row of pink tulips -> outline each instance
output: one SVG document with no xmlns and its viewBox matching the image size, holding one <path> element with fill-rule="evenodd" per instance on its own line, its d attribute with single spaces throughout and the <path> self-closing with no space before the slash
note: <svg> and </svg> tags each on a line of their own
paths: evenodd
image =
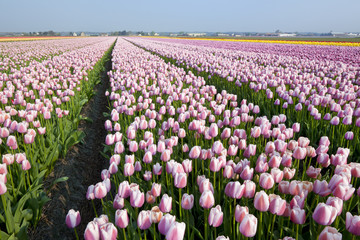
<svg viewBox="0 0 360 240">
<path fill-rule="evenodd" d="M 10 69 L 11 74 L 2 73 L 0 97 L 0 144 L 1 149 L 0 192 L 2 203 L 0 207 L 0 215 L 1 239 L 16 237 L 21 238 L 26 235 L 27 227 L 31 224 L 35 226 L 39 220 L 42 206 L 49 200 L 42 186 L 43 178 L 50 173 L 58 157 L 65 154 L 68 148 L 81 140 L 81 133 L 77 131 L 80 111 L 97 80 L 94 75 L 100 66 L 95 65 L 109 48 L 115 39 L 104 38 L 81 42 L 75 40 L 71 50 L 71 40 L 56 47 L 56 42 L 52 43 L 55 49 L 70 50 L 58 56 L 50 56 L 41 62 L 32 60 L 28 65 Z M 34 50 L 42 49 L 33 42 Z M 16 64 L 17 59 L 13 59 Z"/>
<path fill-rule="evenodd" d="M 113 70 L 109 72 L 111 89 L 107 94 L 111 102 L 111 115 L 103 125 L 108 132 L 105 142 L 107 146 L 104 150 L 109 159 L 109 168 L 100 172 L 103 181 L 89 187 L 86 196 L 91 201 L 101 199 L 104 214 L 99 217 L 95 209 L 95 219 L 89 223 L 84 235 L 85 239 L 146 238 L 150 236 L 154 239 L 164 236 L 168 239 L 198 238 L 215 239 L 254 237 L 258 239 L 283 237 L 288 234 L 295 238 L 304 237 L 339 238 L 359 235 L 355 228 L 359 223 L 356 209 L 353 200 L 358 198 L 356 193 L 359 164 L 350 162 L 348 148 L 338 148 L 335 154 L 329 156 L 328 151 L 331 144 L 328 137 L 322 136 L 314 149 L 309 138 L 298 136 L 301 129 L 300 123 L 289 124 L 285 114 L 272 116 L 270 120 L 259 112 L 259 107 L 223 90 L 219 91 L 213 86 L 208 85 L 204 79 L 171 64 L 119 38 L 113 52 Z M 78 214 L 71 211 L 67 218 L 76 220 Z M 68 221 L 68 227 L 77 227 Z"/>
<path fill-rule="evenodd" d="M 244 50 L 248 43 L 231 43 L 229 47 L 219 47 L 216 41 L 211 42 L 206 41 L 150 40 L 133 38 L 131 41 L 151 51 L 161 55 L 180 66 L 191 70 L 207 79 L 213 84 L 250 100 L 259 105 L 263 114 L 269 117 L 281 113 L 285 114 L 291 122 L 307 122 L 303 126 L 302 134 L 306 135 L 313 142 L 318 142 L 321 136 L 327 135 L 333 143 L 330 152 L 336 151 L 337 147 L 347 145 L 356 155 L 359 150 L 359 140 L 353 137 L 359 133 L 360 122 L 359 87 L 360 80 L 358 72 L 359 61 L 355 61 L 359 53 L 358 48 L 344 47 L 336 48 L 337 55 L 354 56 L 351 61 L 347 58 L 341 58 L 331 61 L 321 56 L 328 55 L 328 47 L 304 46 L 291 46 L 283 45 L 277 46 L 275 52 L 268 53 L 269 44 L 258 44 L 256 53 Z M 313 57 L 304 57 L 303 51 L 309 51 L 312 55 L 311 48 L 316 50 Z M 294 52 L 289 55 L 287 48 L 299 48 L 303 50 Z M 261 102 L 270 102 L 275 105 L 271 108 L 262 106 Z M 312 128 L 320 128 L 322 131 L 313 131 Z M 262 48 L 265 53 L 259 54 Z M 279 54 L 274 57 L 273 53 Z"/>
</svg>

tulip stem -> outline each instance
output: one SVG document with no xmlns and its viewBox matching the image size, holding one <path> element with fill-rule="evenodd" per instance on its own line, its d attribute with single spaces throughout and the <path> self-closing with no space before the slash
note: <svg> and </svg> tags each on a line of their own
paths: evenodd
<svg viewBox="0 0 360 240">
<path fill-rule="evenodd" d="M 267 239 L 271 239 L 271 235 L 273 234 L 273 229 L 275 221 L 276 214 L 273 214 L 273 219 L 271 223 L 270 225 L 269 223 L 268 230 L 268 234 L 267 232 L 268 236 Z M 271 228 L 271 233 L 270 230 L 270 226 Z"/>
<path fill-rule="evenodd" d="M 186 239 L 190 239 L 190 220 L 189 211 L 191 210 L 187 210 L 186 212 L 187 218 L 187 225 L 188 223 L 187 230 L 187 234 L 188 238 Z"/>
<path fill-rule="evenodd" d="M 15 189 L 13 179 L 11 168 L 10 164 L 9 166 L 9 170 L 12 187 L 12 189 L 14 196 L 14 200 L 18 199 L 17 198 L 17 191 L 15 191 Z"/>
<path fill-rule="evenodd" d="M 258 227 L 259 231 L 259 238 L 257 239 L 263 239 L 261 238 L 262 236 L 262 211 L 260 211 L 259 222 L 259 229 Z"/>
<path fill-rule="evenodd" d="M 3 205 L 4 211 L 5 213 L 7 211 L 7 207 L 6 200 L 4 194 L 2 194 L 1 197 Z"/>
<path fill-rule="evenodd" d="M 208 218 L 207 210 L 205 208 L 204 211 L 204 216 L 205 220 L 204 225 L 205 239 L 208 239 L 208 234 L 207 230 Z"/>
<path fill-rule="evenodd" d="M 123 232 L 124 240 L 128 239 L 126 237 L 125 228 L 123 228 Z M 154 224 L 154 226 L 155 226 L 155 225 Z"/>
<path fill-rule="evenodd" d="M 29 190 L 31 190 L 30 176 L 30 174 L 28 170 L 27 173 L 26 171 L 27 179 L 29 186 Z M 26 187 L 26 184 L 25 185 Z"/>
<path fill-rule="evenodd" d="M 96 217 L 98 217 L 97 213 L 93 199 L 91 200 L 94 211 Z"/>
<path fill-rule="evenodd" d="M 76 228 L 75 226 L 74 230 L 76 237 L 77 240 L 79 240 L 79 239 Z"/>
<path fill-rule="evenodd" d="M 182 208 L 181 203 L 182 199 L 181 194 L 182 196 L 182 192 L 181 188 L 177 189 L 179 190 L 179 209 L 180 221 L 182 217 Z"/>
<path fill-rule="evenodd" d="M 298 240 L 299 224 L 296 224 L 296 240 Z"/>
</svg>

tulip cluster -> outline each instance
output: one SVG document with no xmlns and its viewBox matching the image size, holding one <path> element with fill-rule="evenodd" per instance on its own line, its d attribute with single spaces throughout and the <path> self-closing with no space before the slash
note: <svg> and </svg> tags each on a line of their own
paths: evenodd
<svg viewBox="0 0 360 240">
<path fill-rule="evenodd" d="M 0 177 L 0 192 L 1 198 L 0 215 L 5 217 L 0 218 L 1 237 L 6 236 L 21 238 L 28 225 L 36 225 L 40 218 L 43 205 L 49 200 L 42 186 L 44 177 L 49 174 L 59 156 L 63 156 L 72 145 L 80 141 L 83 134 L 77 131 L 81 109 L 91 95 L 104 61 L 102 57 L 114 42 L 115 38 L 103 38 L 95 39 L 68 39 L 27 42 L 14 42 L 0 43 L 0 146 L 1 150 Z"/>
<path fill-rule="evenodd" d="M 322 135 L 317 142 L 310 137 L 300 135 L 303 125 L 292 121 L 283 113 L 267 116 L 260 115 L 265 107 L 238 98 L 242 94 L 233 94 L 209 84 L 209 80 L 165 61 L 170 56 L 190 64 L 193 54 L 187 49 L 198 49 L 199 55 L 206 54 L 224 58 L 223 49 L 205 48 L 169 43 L 157 43 L 142 39 L 129 39 L 137 44 L 163 56 L 163 58 L 142 49 L 123 39 L 118 39 L 112 55 L 113 69 L 108 73 L 111 88 L 107 93 L 111 106 L 109 119 L 103 125 L 108 134 L 105 140 L 104 155 L 108 155 L 109 167 L 101 172 L 102 181 L 89 187 L 87 196 L 89 200 L 101 199 L 103 212 L 112 223 L 124 232 L 117 237 L 142 239 L 151 235 L 154 239 L 163 236 L 167 239 L 183 239 L 201 235 L 206 239 L 235 239 L 239 236 L 252 237 L 259 239 L 276 239 L 291 235 L 295 238 L 335 237 L 350 234 L 357 235 L 356 229 L 358 213 L 355 208 L 358 197 L 354 193 L 357 186 L 358 164 L 351 161 L 351 152 L 349 148 L 331 146 L 332 138 Z M 109 239 L 98 235 L 102 227 L 94 219 L 85 232 L 85 239 Z M 234 58 L 222 64 L 229 69 Z M 213 70 L 221 71 L 220 66 L 212 62 Z M 347 232 L 342 224 L 346 221 Z"/>
<path fill-rule="evenodd" d="M 332 143 L 331 152 L 342 146 L 348 146 L 356 157 L 360 149 L 355 147 L 359 144 L 359 139 L 353 138 L 360 133 L 360 116 L 359 87 L 360 81 L 358 70 L 360 65 L 358 48 L 346 47 L 302 46 L 250 43 L 206 41 L 192 40 L 150 39 L 143 39 L 131 38 L 130 40 L 138 45 L 164 57 L 170 61 L 207 79 L 209 83 L 235 94 L 239 93 L 242 97 L 252 100 L 255 104 L 259 104 L 262 113 L 270 118 L 281 113 L 285 114 L 291 122 L 306 122 L 307 126 L 301 130 L 312 142 L 317 142 L 321 136 L 327 135 Z M 313 131 L 314 127 L 322 131 Z M 327 62 L 330 58 L 332 62 Z M 271 108 L 267 106 L 273 104 Z"/>
</svg>

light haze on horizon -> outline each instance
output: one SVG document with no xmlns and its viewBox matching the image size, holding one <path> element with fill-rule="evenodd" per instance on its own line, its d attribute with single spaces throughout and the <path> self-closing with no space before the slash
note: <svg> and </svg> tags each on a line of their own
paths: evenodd
<svg viewBox="0 0 360 240">
<path fill-rule="evenodd" d="M 64 0 L 60 1 L 48 0 L 0 0 L 0 32 L 32 32 L 53 30 L 57 32 L 68 31 L 85 31 L 104 32 L 128 30 L 134 31 L 177 32 L 181 31 L 190 32 L 274 32 L 278 30 L 285 32 L 360 32 L 360 0 L 303 0 L 299 1 L 287 0 L 192 0 L 173 1 L 157 0 L 152 1 L 140 0 L 135 1 L 111 0 L 96 1 L 92 0 Z"/>
</svg>

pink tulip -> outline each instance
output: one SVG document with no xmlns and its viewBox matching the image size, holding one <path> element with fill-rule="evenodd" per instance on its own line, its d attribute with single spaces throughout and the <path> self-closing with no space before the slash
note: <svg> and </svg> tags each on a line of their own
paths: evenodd
<svg viewBox="0 0 360 240">
<path fill-rule="evenodd" d="M 182 188 L 186 187 L 187 183 L 187 174 L 185 173 L 176 173 L 174 176 L 174 186 L 178 188 Z"/>
<path fill-rule="evenodd" d="M 221 211 L 221 207 L 222 206 L 218 205 L 217 206 L 211 209 L 210 212 L 208 219 L 209 226 L 218 227 L 222 224 L 223 220 L 223 212 Z"/>
<path fill-rule="evenodd" d="M 118 195 L 123 198 L 126 198 L 130 196 L 130 191 L 131 193 L 129 183 L 128 181 L 124 181 L 120 183 L 118 189 Z"/>
<path fill-rule="evenodd" d="M 79 211 L 76 211 L 76 212 L 72 209 L 70 209 L 66 217 L 66 224 L 68 228 L 73 228 L 77 227 L 80 223 L 81 221 L 81 217 Z"/>
<path fill-rule="evenodd" d="M 236 222 L 241 223 L 244 218 L 248 213 L 249 215 L 249 210 L 247 206 L 243 207 L 239 205 L 236 205 L 235 214 L 235 218 Z"/>
<path fill-rule="evenodd" d="M 248 165 L 244 167 L 240 175 L 240 177 L 244 180 L 251 180 L 253 177 L 254 169 L 249 167 Z"/>
<path fill-rule="evenodd" d="M 254 201 L 254 205 L 256 209 L 262 212 L 264 212 L 268 211 L 270 202 L 269 201 L 269 197 L 263 190 L 261 191 L 256 193 L 255 196 Z"/>
<path fill-rule="evenodd" d="M 342 238 L 342 234 L 338 232 L 336 228 L 330 227 L 328 226 L 324 228 L 324 229 L 320 234 L 318 240 L 341 240 Z"/>
<path fill-rule="evenodd" d="M 306 156 L 306 152 L 307 154 L 306 148 L 298 147 L 296 147 L 293 153 L 293 157 L 296 159 L 301 160 L 305 158 Z"/>
<path fill-rule="evenodd" d="M 243 184 L 245 187 L 244 194 L 243 192 L 243 197 L 248 198 L 253 198 L 255 194 L 256 186 L 256 185 L 253 181 L 249 180 L 245 180 Z"/>
<path fill-rule="evenodd" d="M 337 215 L 337 209 L 332 206 L 327 205 L 323 203 L 319 203 L 315 209 L 312 216 L 313 216 L 313 218 L 318 224 L 325 225 L 331 225 L 334 221 Z"/>
<path fill-rule="evenodd" d="M 138 143 L 135 141 L 130 141 L 129 147 L 129 151 L 134 153 L 135 152 L 139 151 L 138 150 Z"/>
<path fill-rule="evenodd" d="M 194 201 L 194 197 L 193 194 L 189 195 L 186 193 L 185 193 L 182 198 L 181 205 L 183 209 L 189 210 L 193 208 Z"/>
<path fill-rule="evenodd" d="M 291 221 L 296 224 L 304 224 L 306 219 L 306 217 L 305 210 L 297 207 L 296 207 L 292 209 L 291 208 L 290 219 Z"/>
<path fill-rule="evenodd" d="M 144 163 L 148 164 L 152 162 L 152 153 L 149 151 L 148 151 L 144 154 L 143 161 Z"/>
<path fill-rule="evenodd" d="M 153 183 L 152 186 L 151 190 L 151 194 L 155 197 L 156 197 L 160 196 L 161 192 L 161 184 Z"/>
<path fill-rule="evenodd" d="M 0 182 L 0 195 L 2 195 L 6 193 L 7 192 L 7 188 L 5 182 L 1 181 Z"/>
<path fill-rule="evenodd" d="M 134 165 L 130 163 L 125 163 L 124 166 L 124 176 L 131 176 L 134 174 L 135 168 L 134 170 Z"/>
<path fill-rule="evenodd" d="M 323 197 L 328 196 L 331 192 L 331 191 L 328 187 L 328 182 L 327 184 L 326 180 L 321 181 L 319 180 L 315 180 L 314 184 L 313 185 L 313 189 L 314 193 L 315 193 Z"/>
<path fill-rule="evenodd" d="M 139 190 L 140 189 L 137 189 L 130 192 L 130 202 L 132 207 L 136 207 L 138 208 L 143 206 L 145 198 L 144 193 Z"/>
<path fill-rule="evenodd" d="M 138 227 L 142 230 L 144 230 L 148 229 L 151 225 L 152 224 L 151 219 L 151 211 L 149 210 L 143 210 L 138 214 L 137 223 Z"/>
<path fill-rule="evenodd" d="M 223 143 L 222 145 L 221 141 L 215 141 L 212 147 L 212 150 L 215 154 L 220 155 L 223 149 Z"/>
<path fill-rule="evenodd" d="M 284 200 L 279 196 L 274 194 L 270 194 L 269 197 L 270 203 L 269 207 L 269 211 L 273 214 L 275 214 L 279 216 L 282 216 L 285 211 L 286 207 L 286 201 Z"/>
<path fill-rule="evenodd" d="M 100 233 L 101 239 L 112 240 L 116 240 L 117 238 L 118 232 L 116 227 L 111 223 L 106 223 L 100 227 Z"/>
<path fill-rule="evenodd" d="M 152 206 L 151 212 L 151 216 L 150 218 L 152 223 L 159 223 L 163 216 L 163 214 L 160 210 L 158 206 L 154 206 L 153 208 Z"/>
<path fill-rule="evenodd" d="M 113 203 L 113 207 L 116 209 L 121 209 L 123 208 L 125 203 L 124 202 L 124 198 L 122 198 L 117 194 L 116 193 Z"/>
<path fill-rule="evenodd" d="M 296 169 L 295 168 L 291 169 L 286 167 L 283 169 L 284 174 L 284 178 L 289 180 L 293 178 L 296 172 Z"/>
<path fill-rule="evenodd" d="M 244 157 L 249 158 L 251 156 L 255 156 L 256 152 L 256 145 L 250 144 L 249 145 L 245 150 L 243 154 Z"/>
<path fill-rule="evenodd" d="M 210 126 L 209 131 L 209 135 L 213 138 L 217 136 L 218 134 L 218 126 L 214 123 L 213 122 Z"/>
<path fill-rule="evenodd" d="M 335 208 L 336 208 L 337 212 L 337 216 L 341 215 L 343 207 L 343 200 L 337 197 L 329 197 L 326 202 L 327 205 L 332 206 Z"/>
<path fill-rule="evenodd" d="M 182 165 L 185 173 L 190 173 L 192 170 L 192 160 L 186 159 L 184 161 L 183 159 Z"/>
<path fill-rule="evenodd" d="M 306 174 L 311 178 L 317 179 L 315 178 L 317 178 L 321 171 L 321 169 L 319 168 L 315 168 L 312 166 L 311 166 L 306 170 Z"/>
<path fill-rule="evenodd" d="M 271 175 L 273 178 L 275 182 L 276 183 L 280 183 L 282 180 L 284 175 L 283 171 L 279 170 L 281 169 L 276 168 L 272 168 L 271 171 Z"/>
<path fill-rule="evenodd" d="M 175 221 L 176 217 L 169 214 L 165 214 L 161 219 L 158 225 L 158 229 L 159 231 L 162 235 L 166 235 L 171 226 Z"/>
<path fill-rule="evenodd" d="M 22 166 L 22 170 L 26 171 L 30 169 L 31 167 L 30 162 L 26 159 L 24 160 L 23 160 L 21 164 Z"/>
<path fill-rule="evenodd" d="M 251 214 L 247 214 L 243 219 L 239 227 L 239 231 L 242 232 L 240 233 L 246 237 L 254 237 L 256 233 L 257 229 L 257 224 L 258 222 L 256 217 L 255 216 Z"/>
<path fill-rule="evenodd" d="M 183 223 L 174 222 L 170 227 L 166 234 L 166 239 L 169 240 L 182 240 L 184 237 L 186 226 L 186 225 L 187 224 Z"/>
<path fill-rule="evenodd" d="M 122 210 L 118 209 L 115 214 L 115 222 L 116 226 L 118 226 L 120 228 L 126 228 L 128 226 L 129 222 L 129 217 L 126 209 L 124 210 Z"/>
<path fill-rule="evenodd" d="M 171 153 L 169 149 L 167 149 L 163 151 L 160 157 L 160 159 L 164 162 L 165 162 L 169 161 L 171 157 Z"/>
<path fill-rule="evenodd" d="M 349 200 L 352 196 L 355 191 L 355 189 L 352 185 L 345 183 L 340 183 L 334 188 L 332 192 L 334 196 L 335 196 L 345 201 Z"/>
<path fill-rule="evenodd" d="M 346 228 L 349 232 L 353 234 L 353 235 L 360 236 L 360 216 L 354 216 L 349 212 L 347 212 L 346 215 Z"/>
<path fill-rule="evenodd" d="M 262 188 L 267 189 L 271 189 L 274 185 L 274 180 L 271 174 L 267 173 L 262 173 L 260 176 L 260 178 L 259 183 Z"/>
<path fill-rule="evenodd" d="M 201 152 L 201 148 L 199 146 L 195 146 L 190 150 L 189 155 L 189 157 L 193 159 L 195 159 L 199 158 Z"/>
<path fill-rule="evenodd" d="M 199 203 L 201 207 L 207 209 L 211 208 L 214 204 L 215 201 L 214 196 L 212 192 L 208 190 L 204 191 L 201 195 L 200 200 L 199 198 Z"/>
<path fill-rule="evenodd" d="M 107 189 L 104 183 L 102 182 L 100 182 L 96 184 L 94 188 L 94 194 L 95 198 L 100 199 L 104 198 L 105 197 L 107 193 Z"/>
<path fill-rule="evenodd" d="M 162 197 L 162 198 L 159 205 L 160 210 L 165 213 L 168 212 L 170 212 L 172 208 L 172 197 L 170 197 L 166 194 L 165 193 Z"/>
<path fill-rule="evenodd" d="M 84 233 L 84 239 L 87 240 L 96 240 L 100 239 L 100 236 L 99 227 L 97 223 L 93 221 L 92 221 L 88 223 Z"/>
</svg>

